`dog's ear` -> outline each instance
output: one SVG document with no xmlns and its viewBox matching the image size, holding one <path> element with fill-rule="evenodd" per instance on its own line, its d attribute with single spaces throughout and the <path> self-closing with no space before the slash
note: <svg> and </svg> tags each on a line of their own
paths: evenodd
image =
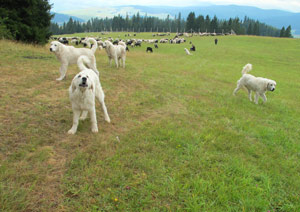
<svg viewBox="0 0 300 212">
<path fill-rule="evenodd" d="M 72 94 L 76 89 L 75 83 L 72 83 Z"/>
<path fill-rule="evenodd" d="M 270 84 L 269 81 L 266 81 L 264 86 L 265 90 L 268 90 L 269 84 Z"/>
</svg>

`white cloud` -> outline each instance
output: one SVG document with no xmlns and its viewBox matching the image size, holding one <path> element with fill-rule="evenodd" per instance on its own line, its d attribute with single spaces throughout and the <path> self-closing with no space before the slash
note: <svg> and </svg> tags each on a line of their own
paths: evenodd
<svg viewBox="0 0 300 212">
<path fill-rule="evenodd" d="M 225 5 L 232 4 L 241 5 L 254 6 L 265 9 L 277 9 L 286 10 L 294 12 L 300 12 L 300 0 L 125 0 L 127 1 L 121 0 L 76 0 L 50 0 L 50 3 L 54 3 L 53 11 L 59 12 L 59 11 L 80 9 L 92 7 L 104 7 L 111 6 L 132 5 L 155 6 L 189 6 L 203 5 L 208 3 L 220 5 Z"/>
</svg>

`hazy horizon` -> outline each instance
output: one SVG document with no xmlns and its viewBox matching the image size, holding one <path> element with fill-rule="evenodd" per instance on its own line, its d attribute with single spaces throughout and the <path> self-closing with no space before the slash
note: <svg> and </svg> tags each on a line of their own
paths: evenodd
<svg viewBox="0 0 300 212">
<path fill-rule="evenodd" d="M 300 12 L 300 0 L 263 0 L 265 1 L 257 0 L 251 0 L 253 1 L 245 0 L 192 0 L 187 0 L 183 1 L 175 0 L 129 0 L 126 1 L 116 0 L 107 1 L 101 0 L 88 0 L 84 1 L 80 0 L 66 0 L 62 1 L 58 0 L 49 0 L 50 4 L 53 4 L 52 11 L 54 12 L 58 12 L 75 10 L 79 10 L 94 7 L 104 7 L 123 6 L 128 5 L 151 6 L 162 6 L 185 7 L 198 6 L 221 5 L 231 5 L 248 6 L 252 6 L 257 7 L 263 9 L 274 9 L 287 11 L 296 13 Z"/>
</svg>

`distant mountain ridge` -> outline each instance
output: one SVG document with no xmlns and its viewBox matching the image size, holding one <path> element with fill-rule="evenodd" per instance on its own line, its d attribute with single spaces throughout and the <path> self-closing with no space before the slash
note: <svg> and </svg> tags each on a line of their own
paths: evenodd
<svg viewBox="0 0 300 212">
<path fill-rule="evenodd" d="M 76 16 L 72 16 L 64 14 L 58 13 L 54 13 L 53 12 L 54 16 L 51 21 L 55 23 L 62 24 L 65 22 L 68 22 L 71 17 L 73 18 L 71 19 L 81 22 L 85 22 L 85 20 L 77 17 Z"/>
<path fill-rule="evenodd" d="M 79 10 L 70 11 L 66 11 L 60 12 L 68 15 L 77 17 L 85 20 L 86 21 L 91 18 L 98 17 L 102 18 L 115 16 L 119 14 L 123 16 L 129 15 L 130 17 L 138 12 L 142 15 L 155 16 L 162 18 L 166 18 L 168 14 L 172 18 L 179 15 L 177 14 L 181 11 L 181 17 L 186 18 L 190 12 L 195 12 L 196 16 L 200 15 L 200 14 L 204 16 L 209 15 L 211 18 L 216 15 L 218 19 L 226 19 L 238 17 L 242 19 L 246 16 L 252 19 L 258 20 L 267 24 L 275 27 L 280 29 L 284 26 L 285 28 L 291 25 L 294 34 L 300 35 L 300 13 L 295 13 L 286 11 L 278 10 L 268 10 L 250 6 L 224 5 L 209 5 L 205 6 L 185 7 L 156 6 L 149 6 L 130 5 L 126 6 L 122 6 L 99 8 L 91 8 Z"/>
</svg>

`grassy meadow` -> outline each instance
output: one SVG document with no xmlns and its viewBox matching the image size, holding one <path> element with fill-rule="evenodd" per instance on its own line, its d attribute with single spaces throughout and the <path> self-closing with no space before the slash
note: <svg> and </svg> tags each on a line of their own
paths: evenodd
<svg viewBox="0 0 300 212">
<path fill-rule="evenodd" d="M 10 212 L 23 211 L 84 211 L 211 211 L 215 212 L 232 211 L 283 212 L 300 210 L 300 40 L 243 36 L 218 37 L 219 45 L 214 45 L 214 37 L 191 37 L 183 44 L 158 44 L 159 48 L 152 53 L 146 53 L 146 47 L 154 45 L 142 43 L 142 47 L 131 48 L 127 54 L 126 69 L 110 67 L 104 50 L 96 52 L 97 65 L 106 97 L 105 101 L 112 123 L 105 122 L 101 106 L 97 103 L 98 134 L 91 134 L 89 119 L 80 123 L 77 134 L 72 136 L 67 134 L 72 125 L 72 111 L 68 96 L 68 88 L 74 75 L 79 71 L 76 65 L 69 66 L 66 80 L 57 83 L 60 63 L 49 50 L 49 46 L 34 46 L 0 39 L 0 211 Z M 246 63 L 253 63 L 251 74 L 276 80 L 277 84 L 275 92 L 268 92 L 266 105 L 260 98 L 258 106 L 248 100 L 246 91 L 240 90 L 235 97 L 232 93 Z M 185 55 L 184 48 L 191 48 L 190 41 L 197 47 L 192 56 Z M 151 33 L 139 33 L 138 38 L 153 38 Z M 125 38 L 123 33 L 113 33 L 105 36 Z"/>
</svg>

